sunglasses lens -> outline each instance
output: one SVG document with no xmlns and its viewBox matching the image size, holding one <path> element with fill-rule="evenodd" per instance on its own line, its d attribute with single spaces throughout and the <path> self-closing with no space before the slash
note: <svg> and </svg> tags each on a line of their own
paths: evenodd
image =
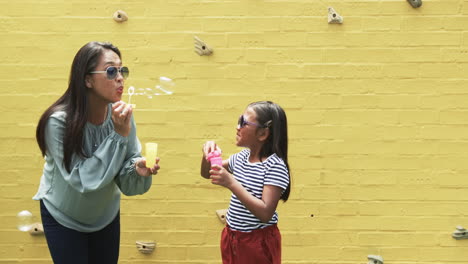
<svg viewBox="0 0 468 264">
<path fill-rule="evenodd" d="M 107 75 L 107 78 L 110 80 L 114 79 L 117 75 L 118 69 L 116 67 L 112 66 L 110 67 L 108 67 L 106 71 Z"/>
<path fill-rule="evenodd" d="M 242 116 L 240 116 L 238 122 L 238 127 L 241 128 L 245 126 L 244 117 Z"/>
<path fill-rule="evenodd" d="M 129 75 L 129 71 L 128 67 L 122 67 L 121 66 L 120 71 L 124 79 L 126 79 Z"/>
</svg>

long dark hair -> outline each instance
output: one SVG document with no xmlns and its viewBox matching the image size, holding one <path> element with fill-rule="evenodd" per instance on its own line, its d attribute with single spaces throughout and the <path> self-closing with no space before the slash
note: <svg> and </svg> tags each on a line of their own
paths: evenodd
<svg viewBox="0 0 468 264">
<path fill-rule="evenodd" d="M 89 42 L 80 49 L 75 56 L 72 64 L 69 79 L 68 88 L 63 95 L 44 112 L 39 120 L 36 132 L 36 139 L 43 157 L 47 152 L 47 145 L 45 139 L 45 127 L 50 116 L 55 112 L 60 111 L 64 111 L 66 115 L 65 131 L 63 139 L 63 163 L 68 172 L 71 172 L 71 160 L 74 153 L 83 157 L 86 156 L 83 149 L 83 134 L 84 128 L 87 122 L 88 108 L 87 88 L 85 83 L 86 75 L 95 69 L 104 50 L 113 50 L 121 59 L 121 54 L 118 48 L 110 43 L 100 42 Z"/>
<path fill-rule="evenodd" d="M 290 169 L 288 162 L 288 142 L 287 119 L 285 112 L 279 105 L 269 101 L 260 101 L 249 104 L 248 107 L 253 109 L 257 116 L 257 122 L 264 127 L 268 127 L 270 134 L 265 143 L 260 151 L 260 157 L 267 157 L 274 153 L 283 160 L 289 172 L 288 176 L 289 176 L 291 182 Z M 289 185 L 283 193 L 281 199 L 286 202 L 289 197 L 291 183 Z"/>
</svg>

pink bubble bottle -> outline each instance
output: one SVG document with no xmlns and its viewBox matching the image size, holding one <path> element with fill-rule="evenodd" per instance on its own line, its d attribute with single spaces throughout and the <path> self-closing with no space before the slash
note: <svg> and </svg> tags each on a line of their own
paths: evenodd
<svg viewBox="0 0 468 264">
<path fill-rule="evenodd" d="M 210 161 L 211 165 L 212 166 L 216 164 L 222 167 L 222 161 L 221 152 L 216 150 L 211 152 L 210 152 L 207 157 L 208 160 Z"/>
</svg>

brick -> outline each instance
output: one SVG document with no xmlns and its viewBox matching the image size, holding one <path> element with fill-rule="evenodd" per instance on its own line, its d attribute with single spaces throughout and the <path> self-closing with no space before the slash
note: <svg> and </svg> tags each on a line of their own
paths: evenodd
<svg viewBox="0 0 468 264">
<path fill-rule="evenodd" d="M 362 22 L 366 31 L 394 31 L 401 30 L 402 26 L 402 22 L 401 19 L 395 19 L 395 17 L 391 16 L 366 16 L 362 18 Z M 346 22 L 348 22 L 347 19 Z"/>
<path fill-rule="evenodd" d="M 253 33 L 227 33 L 226 36 L 227 42 L 227 46 L 231 48 L 240 48 L 263 47 L 264 45 L 264 38 L 263 34 Z"/>
<path fill-rule="evenodd" d="M 250 49 L 247 49 L 246 58 L 249 62 L 267 62 L 274 63 L 279 61 L 282 63 L 302 63 L 307 61 L 310 62 L 315 62 L 319 63 L 322 59 L 322 51 L 318 49 L 292 49 L 264 48 L 254 48 Z"/>
</svg>

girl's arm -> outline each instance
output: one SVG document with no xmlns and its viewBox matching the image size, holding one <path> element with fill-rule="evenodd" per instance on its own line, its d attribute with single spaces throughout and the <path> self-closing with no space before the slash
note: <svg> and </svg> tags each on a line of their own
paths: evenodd
<svg viewBox="0 0 468 264">
<path fill-rule="evenodd" d="M 278 201 L 280 200 L 283 189 L 277 186 L 271 185 L 264 185 L 264 187 L 261 200 L 251 194 L 235 179 L 233 175 L 216 165 L 212 168 L 222 169 L 220 170 L 210 170 L 209 172 L 212 183 L 226 187 L 240 200 L 249 211 L 263 223 L 267 223 L 272 217 L 277 207 Z M 223 162 L 223 168 L 224 166 L 224 160 Z"/>
<path fill-rule="evenodd" d="M 207 161 L 204 155 L 202 156 L 201 165 L 201 173 L 200 171 L 201 176 L 207 179 L 211 178 L 210 177 L 209 171 L 211 166 L 210 162 Z"/>
</svg>

